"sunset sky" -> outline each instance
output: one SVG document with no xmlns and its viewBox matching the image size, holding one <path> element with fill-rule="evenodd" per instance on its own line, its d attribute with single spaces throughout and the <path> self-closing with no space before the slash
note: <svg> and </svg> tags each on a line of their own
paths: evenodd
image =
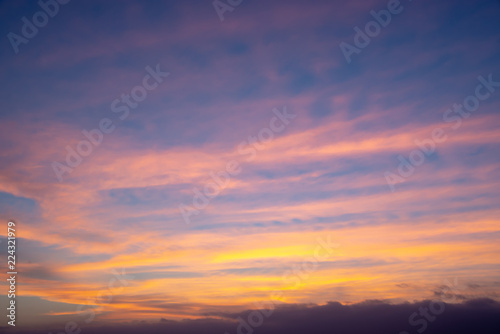
<svg viewBox="0 0 500 334">
<path fill-rule="evenodd" d="M 218 319 L 266 305 L 352 305 L 375 300 L 391 306 L 448 297 L 444 302 L 461 303 L 484 297 L 500 303 L 500 1 L 361 0 L 357 1 L 235 1 L 163 1 L 50 1 L 48 20 L 34 31 L 24 27 L 42 7 L 35 1 L 0 1 L 0 25 L 3 36 L 0 52 L 0 193 L 1 273 L 7 272 L 7 221 L 16 221 L 18 283 L 16 328 L 64 330 L 65 324 L 74 320 L 84 332 L 99 325 L 211 318 Z M 412 307 L 395 331 L 417 332 L 408 323 Z M 7 306 L 7 285 L 2 278 L 1 307 Z M 380 23 L 366 35 L 365 25 L 379 15 Z"/>
</svg>

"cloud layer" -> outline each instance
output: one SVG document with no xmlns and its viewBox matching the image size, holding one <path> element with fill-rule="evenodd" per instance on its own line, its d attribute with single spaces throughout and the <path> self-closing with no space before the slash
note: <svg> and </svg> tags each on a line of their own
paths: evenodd
<svg viewBox="0 0 500 334">
<path fill-rule="evenodd" d="M 280 308 L 262 331 L 300 329 L 318 316 L 318 332 L 333 324 L 321 314 L 381 314 L 375 324 L 386 330 L 405 330 L 409 314 L 419 305 L 362 304 L 366 300 L 380 300 L 396 304 L 435 298 L 445 281 L 458 279 L 461 301 L 486 297 L 499 301 L 499 202 L 500 198 L 499 119 L 499 2 L 401 2 L 404 9 L 348 64 L 339 47 L 340 42 L 354 43 L 355 27 L 362 27 L 373 18 L 370 12 L 387 9 L 387 1 L 244 1 L 220 21 L 210 1 L 152 1 L 71 2 L 59 8 L 59 13 L 15 54 L 6 38 L 0 52 L 0 158 L 0 221 L 17 221 L 22 291 L 19 301 L 29 315 L 19 320 L 21 326 L 63 323 L 78 316 L 81 307 L 100 305 L 94 321 L 107 323 L 190 319 L 187 323 L 150 325 L 176 328 L 187 333 L 205 323 L 207 314 L 227 314 L 251 309 L 254 303 L 265 302 L 273 291 L 283 291 L 282 303 L 323 305 L 334 300 L 346 305 Z M 452 306 L 427 332 L 451 325 L 451 315 L 461 316 L 452 329 L 465 330 L 476 311 L 486 318 L 499 307 L 494 301 Z M 23 16 L 30 18 L 40 9 L 35 2 L 1 2 L 0 29 L 21 34 Z M 156 67 L 171 74 L 136 105 L 126 103 L 127 95 L 138 94 L 146 76 Z M 83 132 L 101 129 L 102 119 L 109 119 L 115 130 L 103 134 L 99 144 L 93 144 Z M 441 139 L 416 167 L 407 167 L 439 129 Z M 466 104 L 478 90 L 483 94 L 490 93 L 473 111 L 453 111 L 455 104 Z M 339 244 L 326 258 L 314 259 L 320 240 Z M 331 318 L 351 328 L 370 324 L 335 315 Z M 74 152 L 85 150 L 83 142 L 90 142 L 92 152 L 73 165 Z M 129 277 L 114 290 L 108 286 L 118 271 Z M 125 119 L 111 106 L 116 99 L 130 111 Z M 381 322 L 383 312 L 403 315 L 400 320 Z M 54 161 L 66 166 L 60 181 L 54 171 Z M 228 163 L 235 164 L 242 170 L 227 178 Z M 392 188 L 387 183 L 387 171 L 398 177 Z M 225 326 L 227 320 L 213 320 L 214 331 Z M 110 291 L 112 303 L 103 303 L 102 292 Z M 282 321 L 279 314 L 297 319 L 298 323 Z M 312 316 L 302 322 L 295 309 Z M 484 85 L 479 77 L 492 78 L 493 85 Z M 279 119 L 285 110 L 294 117 Z M 403 177 L 399 170 L 413 169 Z"/>
</svg>

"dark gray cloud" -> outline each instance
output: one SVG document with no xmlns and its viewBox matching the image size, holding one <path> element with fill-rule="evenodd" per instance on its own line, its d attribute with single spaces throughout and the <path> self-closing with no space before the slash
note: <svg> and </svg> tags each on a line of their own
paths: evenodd
<svg viewBox="0 0 500 334">
<path fill-rule="evenodd" d="M 393 305 L 378 301 L 368 301 L 351 305 L 345 305 L 335 302 L 320 306 L 316 305 L 289 305 L 278 307 L 274 311 L 264 310 L 260 311 L 250 310 L 239 313 L 229 314 L 225 313 L 213 314 L 208 318 L 195 320 L 173 321 L 159 317 L 157 323 L 149 323 L 144 321 L 112 326 L 86 326 L 81 332 L 87 334 L 133 334 L 137 333 L 146 334 L 161 333 L 184 334 L 236 334 L 301 334 L 305 333 L 324 334 L 365 334 L 391 333 L 398 334 L 402 332 L 412 333 L 439 334 L 500 334 L 500 303 L 489 299 L 476 299 L 458 304 L 445 304 L 440 302 L 427 300 L 418 302 Z M 20 334 L 47 334 L 48 330 L 19 331 Z M 60 328 L 52 333 L 60 333 Z"/>
</svg>

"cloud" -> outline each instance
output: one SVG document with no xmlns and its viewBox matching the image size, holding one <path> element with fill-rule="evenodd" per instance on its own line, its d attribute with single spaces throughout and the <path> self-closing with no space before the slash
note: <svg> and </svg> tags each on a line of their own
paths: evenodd
<svg viewBox="0 0 500 334">
<path fill-rule="evenodd" d="M 406 9 L 348 67 L 338 47 L 339 41 L 353 39 L 353 27 L 365 23 L 372 10 L 381 10 L 388 1 L 245 1 L 221 23 L 210 1 L 173 1 L 71 2 L 15 57 L 8 47 L 0 49 L 2 94 L 0 116 L 0 220 L 18 220 L 23 294 L 75 305 L 105 287 L 111 270 L 125 267 L 136 279 L 127 293 L 142 297 L 141 301 L 120 296 L 101 315 L 106 319 L 137 319 L 197 317 L 216 307 L 223 311 L 250 308 L 254 298 L 261 301 L 272 288 L 289 288 L 280 280 L 283 273 L 309 255 L 313 240 L 330 233 L 343 244 L 342 253 L 318 266 L 318 270 L 300 290 L 290 291 L 288 303 L 324 303 L 331 299 L 346 303 L 370 299 L 408 301 L 435 297 L 437 282 L 446 277 L 460 277 L 468 287 L 461 295 L 468 300 L 473 294 L 498 299 L 499 286 L 491 283 L 498 275 L 500 173 L 498 95 L 493 95 L 404 183 L 392 195 L 382 174 L 398 167 L 398 154 L 407 155 L 416 148 L 414 140 L 427 138 L 434 127 L 442 126 L 443 111 L 473 92 L 478 77 L 498 67 L 498 5 L 492 1 L 468 2 L 405 2 Z M 231 158 L 244 162 L 243 170 L 188 227 L 177 210 L 180 203 L 192 204 L 194 187 L 204 187 L 211 172 L 221 171 Z M 85 138 L 81 130 L 95 128 L 103 117 L 113 118 L 118 128 L 59 184 L 50 163 L 66 159 L 66 145 L 74 147 Z M 122 122 L 110 109 L 110 103 L 142 81 L 145 66 L 158 64 L 173 74 Z M 238 144 L 268 125 L 273 108 L 286 105 L 298 118 L 250 161 L 238 152 Z M 0 26 L 6 31 L 21 29 L 21 18 L 38 10 L 37 2 L 0 2 Z M 172 307 L 161 303 L 168 297 L 178 302 Z"/>
</svg>

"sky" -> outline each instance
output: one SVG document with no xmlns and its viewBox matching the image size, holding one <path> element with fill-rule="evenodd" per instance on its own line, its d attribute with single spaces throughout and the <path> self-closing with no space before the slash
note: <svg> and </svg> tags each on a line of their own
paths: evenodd
<svg viewBox="0 0 500 334">
<path fill-rule="evenodd" d="M 312 328 L 319 333 L 329 331 L 335 322 L 339 333 L 366 333 L 375 328 L 393 333 L 499 332 L 500 294 L 500 154 L 500 20 L 500 1 L 335 0 L 97 1 L 60 0 L 22 1 L 0 0 L 0 30 L 3 35 L 0 50 L 0 222 L 1 270 L 7 278 L 8 221 L 16 222 L 16 328 L 3 320 L 1 331 L 88 333 L 139 331 L 193 333 L 203 328 L 207 333 L 302 333 Z M 0 301 L 3 310 L 13 299 L 7 296 L 9 285 L 2 278 Z M 427 308 L 432 315 L 418 313 Z"/>
</svg>

